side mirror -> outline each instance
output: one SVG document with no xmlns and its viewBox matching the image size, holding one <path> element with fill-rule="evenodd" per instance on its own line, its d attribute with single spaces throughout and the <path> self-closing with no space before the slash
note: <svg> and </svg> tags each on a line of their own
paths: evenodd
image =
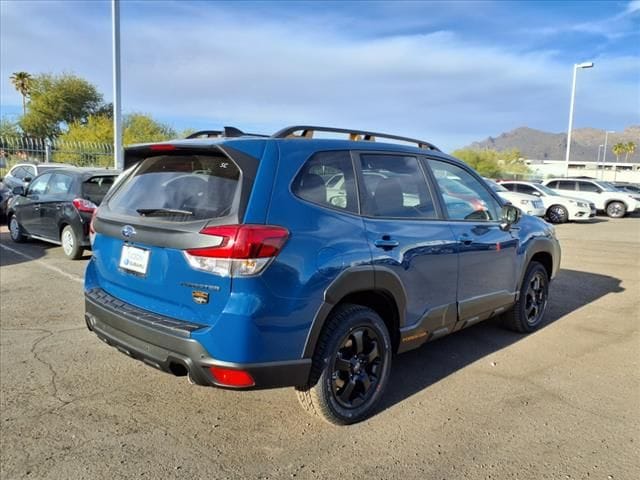
<svg viewBox="0 0 640 480">
<path fill-rule="evenodd" d="M 32 177 L 28 176 L 26 176 L 25 178 L 24 176 L 23 182 L 26 184 L 31 182 L 32 181 Z"/>
<path fill-rule="evenodd" d="M 542 195 L 542 193 L 538 191 L 535 191 L 531 192 L 531 195 L 538 197 L 541 197 Z"/>
<path fill-rule="evenodd" d="M 25 190 L 23 186 L 15 186 L 12 190 L 13 195 L 22 196 L 25 194 Z"/>
<path fill-rule="evenodd" d="M 506 230 L 519 221 L 521 217 L 521 211 L 516 207 L 512 205 L 509 204 L 502 206 L 501 219 L 502 222 L 501 227 Z"/>
</svg>

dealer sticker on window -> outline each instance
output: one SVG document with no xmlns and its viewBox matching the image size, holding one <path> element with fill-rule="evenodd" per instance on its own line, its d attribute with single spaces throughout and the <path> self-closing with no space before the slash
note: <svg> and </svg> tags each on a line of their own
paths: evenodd
<svg viewBox="0 0 640 480">
<path fill-rule="evenodd" d="M 128 245 L 123 245 L 119 264 L 120 268 L 140 274 L 145 275 L 147 271 L 148 263 L 150 252 L 149 250 L 139 248 Z"/>
</svg>

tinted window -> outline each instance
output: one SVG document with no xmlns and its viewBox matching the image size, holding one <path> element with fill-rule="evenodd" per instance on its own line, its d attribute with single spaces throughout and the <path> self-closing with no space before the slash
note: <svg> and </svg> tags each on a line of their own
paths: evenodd
<svg viewBox="0 0 640 480">
<path fill-rule="evenodd" d="M 73 182 L 73 177 L 67 174 L 55 173 L 52 177 L 50 182 L 47 194 L 58 195 L 65 194 L 69 193 L 69 191 Z"/>
<path fill-rule="evenodd" d="M 17 166 L 10 172 L 12 176 L 20 180 L 22 180 L 27 176 L 33 176 L 22 166 Z"/>
<path fill-rule="evenodd" d="M 531 195 L 540 195 L 540 192 L 532 186 L 524 184 L 519 184 L 518 187 L 518 192 Z"/>
<path fill-rule="evenodd" d="M 504 184 L 501 184 L 503 187 L 510 191 L 515 192 L 519 190 L 520 185 L 516 184 L 502 183 Z"/>
<path fill-rule="evenodd" d="M 575 190 L 575 181 L 557 181 L 557 185 L 551 188 L 555 188 L 563 190 Z"/>
<path fill-rule="evenodd" d="M 29 185 L 28 192 L 29 195 L 41 195 L 45 193 L 47 188 L 47 185 L 50 179 L 52 174 L 48 173 L 42 175 L 38 177 Z"/>
<path fill-rule="evenodd" d="M 554 188 L 552 189 L 558 188 L 558 181 L 552 181 L 547 184 L 547 186 L 550 188 Z"/>
<path fill-rule="evenodd" d="M 99 205 L 112 185 L 113 185 L 116 178 L 115 176 L 97 176 L 85 181 L 82 186 L 82 197 L 92 201 L 94 204 Z"/>
<path fill-rule="evenodd" d="M 145 158 L 114 194 L 109 201 L 109 206 L 114 212 L 135 216 L 149 216 L 160 217 L 164 220 L 181 221 L 201 220 L 227 216 L 231 213 L 236 193 L 239 189 L 240 171 L 236 164 L 226 157 L 215 155 L 160 155 Z"/>
<path fill-rule="evenodd" d="M 364 213 L 371 216 L 393 218 L 433 218 L 437 217 L 431 193 L 417 158 L 410 156 L 371 154 L 361 154 L 360 161 L 364 184 L 360 190 Z"/>
<path fill-rule="evenodd" d="M 579 189 L 580 191 L 591 192 L 597 193 L 597 192 L 601 191 L 599 187 L 596 185 L 590 182 L 578 182 Z"/>
<path fill-rule="evenodd" d="M 429 164 L 442 191 L 444 202 L 447 208 L 449 218 L 457 220 L 480 220 L 495 221 L 499 220 L 501 207 L 489 192 L 487 186 L 464 169 L 452 164 L 435 160 L 429 160 Z M 456 184 L 457 188 L 451 188 L 452 181 Z"/>
<path fill-rule="evenodd" d="M 319 152 L 312 156 L 303 167 L 294 181 L 292 190 L 294 194 L 307 201 L 324 206 L 353 212 L 357 212 L 357 199 L 353 168 L 349 152 L 343 151 Z"/>
</svg>

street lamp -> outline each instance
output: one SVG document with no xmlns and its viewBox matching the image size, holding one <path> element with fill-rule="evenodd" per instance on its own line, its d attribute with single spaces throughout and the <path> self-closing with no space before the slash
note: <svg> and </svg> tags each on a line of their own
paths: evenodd
<svg viewBox="0 0 640 480">
<path fill-rule="evenodd" d="M 608 136 L 609 133 L 616 133 L 613 131 L 606 131 L 605 134 L 604 151 L 603 156 L 602 175 L 601 179 L 605 180 L 604 179 L 604 171 L 606 163 L 607 146 Z"/>
<path fill-rule="evenodd" d="M 600 144 L 598 147 L 597 159 L 596 166 L 597 164 L 597 168 L 599 168 L 600 164 L 601 153 L 604 146 L 605 145 Z"/>
<path fill-rule="evenodd" d="M 584 62 L 579 64 L 574 64 L 573 69 L 573 77 L 571 97 L 570 107 L 569 122 L 567 140 L 566 154 L 565 161 L 565 177 L 568 177 L 569 163 L 570 154 L 571 138 L 572 129 L 573 121 L 573 116 L 575 97 L 576 83 L 577 69 L 585 69 L 594 67 L 594 62 Z"/>
</svg>

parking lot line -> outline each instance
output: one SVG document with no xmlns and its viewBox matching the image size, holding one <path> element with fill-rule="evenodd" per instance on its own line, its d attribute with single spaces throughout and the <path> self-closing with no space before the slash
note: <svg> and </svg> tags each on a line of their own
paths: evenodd
<svg viewBox="0 0 640 480">
<path fill-rule="evenodd" d="M 3 244 L 0 244 L 0 247 L 5 250 L 22 257 L 34 262 L 45 268 L 55 272 L 69 279 L 82 284 L 84 283 L 84 279 L 76 275 L 71 274 L 57 267 L 51 265 L 41 260 L 14 249 Z"/>
</svg>

